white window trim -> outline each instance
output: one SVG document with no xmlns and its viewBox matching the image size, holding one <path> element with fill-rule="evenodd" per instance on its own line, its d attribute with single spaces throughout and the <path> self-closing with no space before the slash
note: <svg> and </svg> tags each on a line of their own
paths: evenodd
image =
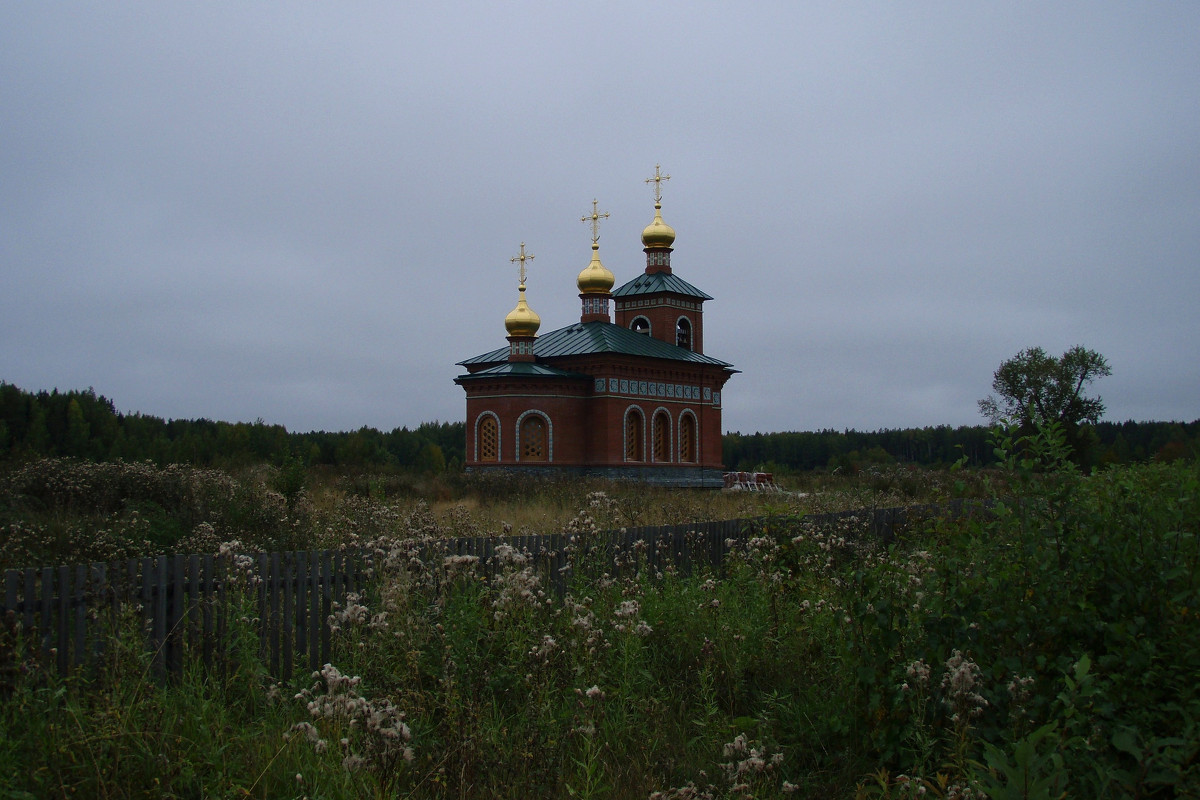
<svg viewBox="0 0 1200 800">
<path fill-rule="evenodd" d="M 495 412 L 486 410 L 477 415 L 475 420 L 474 437 L 474 461 L 477 463 L 485 463 L 480 461 L 480 436 L 481 424 L 484 417 L 490 416 L 496 421 L 497 431 L 497 462 L 503 461 L 502 436 L 502 426 L 498 415 Z M 497 463 L 495 462 L 485 462 L 488 463 Z"/>
<path fill-rule="evenodd" d="M 680 321 L 686 320 L 689 331 L 689 344 L 686 349 L 693 352 L 695 351 L 695 332 L 696 326 L 693 320 L 687 315 L 680 315 L 676 321 L 676 344 L 678 347 Z"/>
<path fill-rule="evenodd" d="M 549 415 L 542 411 L 533 408 L 522 413 L 516 420 L 515 433 L 515 448 L 514 461 L 521 462 L 521 449 L 520 432 L 522 424 L 526 417 L 533 415 L 542 417 L 547 424 L 547 458 L 545 462 L 526 462 L 530 463 L 553 463 L 553 448 L 554 442 L 553 423 Z"/>
</svg>

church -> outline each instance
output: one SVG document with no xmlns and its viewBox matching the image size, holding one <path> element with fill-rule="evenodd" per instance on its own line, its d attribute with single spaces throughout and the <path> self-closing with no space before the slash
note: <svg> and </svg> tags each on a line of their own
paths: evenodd
<svg viewBox="0 0 1200 800">
<path fill-rule="evenodd" d="M 676 233 L 661 217 L 662 182 L 670 178 L 655 168 L 653 221 L 642 231 L 645 271 L 614 290 L 615 275 L 600 262 L 598 223 L 609 215 L 596 210 L 581 219 L 592 226 L 592 260 L 577 276 L 581 310 L 579 322 L 539 335 L 541 320 L 526 300 L 527 256 L 524 243 L 512 261 L 520 266 L 517 306 L 505 317 L 508 345 L 457 363 L 468 371 L 454 380 L 466 391 L 466 468 L 470 471 L 501 469 L 542 476 L 594 476 L 671 486 L 720 488 L 723 484 L 721 407 L 723 387 L 737 369 L 704 353 L 703 302 L 714 299 L 673 272 L 671 258 Z"/>
</svg>

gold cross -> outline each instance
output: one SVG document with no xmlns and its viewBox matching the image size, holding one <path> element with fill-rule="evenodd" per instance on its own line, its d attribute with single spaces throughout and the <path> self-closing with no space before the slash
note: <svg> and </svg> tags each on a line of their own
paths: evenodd
<svg viewBox="0 0 1200 800">
<path fill-rule="evenodd" d="M 655 183 L 655 198 L 656 204 L 661 203 L 661 185 L 663 181 L 669 180 L 671 176 L 667 175 L 662 175 L 660 172 L 660 165 L 656 164 L 656 171 L 654 177 L 646 179 L 644 183 Z"/>
<path fill-rule="evenodd" d="M 599 223 L 601 219 L 606 219 L 611 215 L 607 212 L 601 213 L 597 212 L 597 200 L 593 199 L 593 213 L 589 216 L 581 217 L 581 221 L 586 223 L 590 222 L 592 227 L 593 237 L 593 244 L 597 243 L 599 238 Z"/>
<path fill-rule="evenodd" d="M 519 255 L 511 258 L 509 262 L 514 263 L 519 262 L 519 277 L 521 288 L 523 288 L 526 281 L 526 261 L 534 259 L 534 255 L 525 253 L 525 243 L 521 241 Z"/>
</svg>

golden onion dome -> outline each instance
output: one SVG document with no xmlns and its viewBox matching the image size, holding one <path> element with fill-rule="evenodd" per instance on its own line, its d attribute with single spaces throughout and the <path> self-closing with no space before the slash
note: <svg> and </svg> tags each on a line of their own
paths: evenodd
<svg viewBox="0 0 1200 800">
<path fill-rule="evenodd" d="M 517 305 L 505 318 L 505 326 L 509 336 L 521 336 L 530 337 L 535 336 L 540 326 L 540 316 L 530 308 L 525 297 L 525 287 L 523 283 L 519 288 L 519 297 Z"/>
<path fill-rule="evenodd" d="M 580 293 L 589 294 L 608 294 L 615 283 L 615 275 L 601 263 L 598 253 L 598 243 L 593 242 L 591 261 L 587 267 L 578 274 L 577 283 Z"/>
<path fill-rule="evenodd" d="M 642 240 L 645 247 L 666 248 L 672 246 L 676 235 L 674 229 L 663 221 L 661 214 L 661 204 L 656 201 L 654 221 L 644 229 L 642 235 Z"/>
</svg>

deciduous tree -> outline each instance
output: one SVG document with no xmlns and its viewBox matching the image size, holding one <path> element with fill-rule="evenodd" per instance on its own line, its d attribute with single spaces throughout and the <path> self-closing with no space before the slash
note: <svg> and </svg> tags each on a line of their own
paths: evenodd
<svg viewBox="0 0 1200 800">
<path fill-rule="evenodd" d="M 1053 422 L 1061 423 L 1068 441 L 1081 463 L 1086 461 L 1090 442 L 1095 437 L 1080 430 L 1085 423 L 1095 424 L 1104 413 L 1102 398 L 1085 396 L 1083 390 L 1096 379 L 1110 375 L 1111 370 L 1102 354 L 1076 345 L 1057 358 L 1050 356 L 1040 347 L 1028 348 L 1002 363 L 995 372 L 992 387 L 995 393 L 979 401 L 980 412 L 994 423 L 1010 419 L 1028 427 Z"/>
<path fill-rule="evenodd" d="M 994 374 L 992 388 L 996 394 L 979 401 L 980 411 L 994 423 L 1007 419 L 1031 423 L 1057 421 L 1071 427 L 1087 422 L 1095 424 L 1105 410 L 1100 397 L 1091 398 L 1083 395 L 1083 389 L 1097 378 L 1110 375 L 1111 371 L 1104 357 L 1095 351 L 1077 345 L 1065 352 L 1061 358 L 1050 357 L 1040 346 L 1027 349 L 1001 364 Z"/>
</svg>

